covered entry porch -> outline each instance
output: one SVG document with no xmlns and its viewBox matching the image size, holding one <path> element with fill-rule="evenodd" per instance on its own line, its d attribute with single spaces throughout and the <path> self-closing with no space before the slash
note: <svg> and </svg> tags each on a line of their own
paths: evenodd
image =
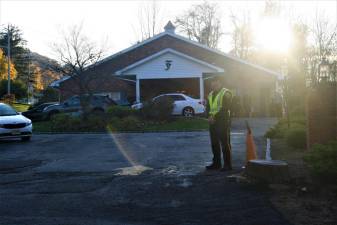
<svg viewBox="0 0 337 225">
<path fill-rule="evenodd" d="M 204 82 L 202 78 L 172 78 L 170 79 L 166 78 L 161 79 L 139 79 L 136 83 L 136 101 L 138 102 L 145 101 L 151 99 L 156 96 L 167 93 L 182 93 L 194 98 L 199 99 L 204 99 Z"/>
<path fill-rule="evenodd" d="M 171 92 L 184 92 L 202 100 L 204 99 L 204 82 L 205 74 L 223 73 L 224 69 L 184 54 L 169 48 L 167 48 L 153 55 L 141 60 L 118 71 L 115 73 L 121 78 L 125 77 L 126 78 L 132 76 L 136 85 L 135 92 L 136 102 L 140 102 L 159 94 Z"/>
</svg>

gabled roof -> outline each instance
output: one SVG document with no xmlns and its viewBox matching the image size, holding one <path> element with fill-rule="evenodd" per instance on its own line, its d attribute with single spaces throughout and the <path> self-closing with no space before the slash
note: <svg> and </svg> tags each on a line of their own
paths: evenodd
<svg viewBox="0 0 337 225">
<path fill-rule="evenodd" d="M 54 88 L 58 88 L 60 84 L 61 83 L 66 80 L 70 78 L 70 76 L 66 76 L 68 75 L 64 76 L 61 78 L 50 83 L 49 86 L 50 87 Z"/>
<path fill-rule="evenodd" d="M 85 72 L 87 74 L 98 76 L 102 74 L 116 74 L 116 72 L 145 59 L 162 51 L 165 49 L 170 49 L 198 60 L 213 66 L 222 68 L 226 70 L 226 72 L 238 74 L 250 74 L 255 72 L 276 78 L 281 74 L 263 67 L 241 59 L 239 58 L 208 47 L 195 41 L 190 40 L 173 32 L 169 32 L 165 31 L 123 50 L 101 60 L 93 66 L 89 66 Z"/>
<path fill-rule="evenodd" d="M 167 53 L 171 53 L 182 57 L 188 59 L 192 61 L 210 68 L 213 69 L 218 72 L 224 72 L 224 69 L 213 65 L 195 58 L 182 53 L 177 51 L 170 48 L 167 48 L 154 54 L 141 60 L 134 63 L 114 73 L 117 75 L 121 75 L 124 72 L 131 69 L 143 64 L 149 61 L 162 55 Z"/>
<path fill-rule="evenodd" d="M 135 49 L 147 44 L 164 36 L 167 35 L 189 43 L 190 44 L 200 47 L 206 50 L 220 55 L 231 59 L 244 64 L 255 68 L 276 76 L 280 76 L 280 74 L 274 71 L 261 66 L 247 61 L 231 55 L 218 50 L 214 49 L 195 41 L 193 41 L 180 35 L 170 32 L 163 32 L 143 41 L 123 50 L 112 55 L 98 62 L 96 65 L 98 65 L 111 59 Z"/>
</svg>

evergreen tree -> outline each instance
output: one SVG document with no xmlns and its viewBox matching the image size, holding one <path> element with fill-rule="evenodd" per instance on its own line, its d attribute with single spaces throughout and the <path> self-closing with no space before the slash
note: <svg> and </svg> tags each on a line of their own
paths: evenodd
<svg viewBox="0 0 337 225">
<path fill-rule="evenodd" d="M 13 80 L 11 83 L 11 94 L 14 94 L 16 99 L 18 99 L 26 97 L 26 88 L 24 84 L 20 81 L 16 80 Z M 7 94 L 7 80 L 0 80 L 0 98 L 1 98 Z"/>
<path fill-rule="evenodd" d="M 3 46 L 7 46 L 8 40 L 8 34 L 9 32 L 10 40 L 10 45 L 11 61 L 15 66 L 15 68 L 17 72 L 17 79 L 21 81 L 26 84 L 27 84 L 28 80 L 28 75 L 29 57 L 28 59 L 29 51 L 27 47 L 26 49 L 26 41 L 23 37 L 23 33 L 22 32 L 18 27 L 14 25 L 10 25 L 8 29 L 8 26 L 0 28 L 0 45 Z M 5 56 L 9 55 L 8 54 L 8 48 L 3 48 Z"/>
</svg>

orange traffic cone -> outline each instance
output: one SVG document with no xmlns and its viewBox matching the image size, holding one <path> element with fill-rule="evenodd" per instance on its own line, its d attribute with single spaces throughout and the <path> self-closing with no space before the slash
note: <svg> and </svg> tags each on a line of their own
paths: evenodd
<svg viewBox="0 0 337 225">
<path fill-rule="evenodd" d="M 246 143 L 246 165 L 250 159 L 251 160 L 257 159 L 256 148 L 253 137 L 251 129 L 248 123 L 248 121 L 246 121 L 247 130 Z"/>
</svg>

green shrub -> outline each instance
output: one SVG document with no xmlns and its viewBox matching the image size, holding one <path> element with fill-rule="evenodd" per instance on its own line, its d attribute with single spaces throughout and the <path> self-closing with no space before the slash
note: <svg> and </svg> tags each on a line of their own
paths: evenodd
<svg viewBox="0 0 337 225">
<path fill-rule="evenodd" d="M 59 100 L 59 94 L 57 90 L 53 88 L 48 87 L 47 89 L 43 90 L 41 94 L 43 95 L 41 96 L 43 97 L 39 98 L 38 103 L 34 104 L 35 106 L 43 103 L 50 102 L 58 102 Z"/>
<path fill-rule="evenodd" d="M 279 119 L 278 123 L 267 131 L 265 135 L 266 138 L 285 138 L 286 134 L 291 130 L 298 129 L 305 129 L 306 125 L 306 118 L 303 116 L 300 116 L 296 117 L 291 117 L 290 120 L 290 127 L 288 127 L 288 122 L 286 118 Z"/>
<path fill-rule="evenodd" d="M 121 125 L 120 126 L 121 122 L 121 119 L 117 117 L 112 117 L 111 119 L 110 117 L 110 121 L 109 119 L 107 130 L 110 131 L 119 131 L 119 129 Z"/>
<path fill-rule="evenodd" d="M 137 110 L 131 108 L 126 106 L 112 106 L 107 109 L 107 114 L 112 117 L 117 117 L 121 118 L 129 116 L 135 115 L 137 114 Z"/>
<path fill-rule="evenodd" d="M 27 96 L 27 90 L 26 85 L 24 82 L 17 80 L 11 80 L 11 94 L 14 94 L 15 98 L 18 99 L 23 98 Z M 7 92 L 7 79 L 2 79 L 4 80 L 0 80 L 0 96 L 1 98 L 8 93 Z"/>
<path fill-rule="evenodd" d="M 60 132 L 68 132 L 89 131 L 105 131 L 107 126 L 107 123 L 105 119 L 97 115 L 91 115 L 89 116 L 85 119 L 81 117 L 74 117 L 68 114 L 56 114 L 58 115 L 54 115 L 51 119 L 51 127 L 53 131 Z"/>
<path fill-rule="evenodd" d="M 305 107 L 304 109 L 303 105 L 299 105 L 297 106 L 296 106 L 291 109 L 290 110 L 290 116 L 293 117 L 303 117 L 305 114 Z"/>
<path fill-rule="evenodd" d="M 276 137 L 278 130 L 274 127 L 272 127 L 268 129 L 264 136 L 267 138 L 276 138 Z"/>
<path fill-rule="evenodd" d="M 134 131 L 139 129 L 142 125 L 141 121 L 136 117 L 134 116 L 130 116 L 123 118 L 120 122 L 119 127 L 120 125 L 120 130 L 127 130 Z"/>
<path fill-rule="evenodd" d="M 286 134 L 291 128 L 288 128 L 287 124 L 282 123 L 282 121 L 279 121 L 275 126 L 271 128 L 266 132 L 265 137 L 270 138 L 284 138 Z"/>
<path fill-rule="evenodd" d="M 108 130 L 113 131 L 137 131 L 141 128 L 142 128 L 144 124 L 136 117 L 134 116 L 129 116 L 122 118 L 118 118 L 114 117 L 114 118 L 110 120 L 108 128 Z"/>
<path fill-rule="evenodd" d="M 146 119 L 150 119 L 160 121 L 167 121 L 172 118 L 171 117 L 173 108 L 173 101 L 171 98 L 167 97 L 162 97 L 158 99 L 159 100 L 149 102 L 144 104 L 144 106 L 141 110 L 142 116 Z"/>
<path fill-rule="evenodd" d="M 102 116 L 98 114 L 92 114 L 85 120 L 82 119 L 81 122 L 80 129 L 87 131 L 104 131 L 107 129 L 107 125 L 108 123 L 106 119 Z"/>
<path fill-rule="evenodd" d="M 285 135 L 286 143 L 290 146 L 296 148 L 304 149 L 306 146 L 306 132 L 305 128 L 292 128 L 288 130 L 287 131 Z"/>
<path fill-rule="evenodd" d="M 109 117 L 102 115 L 98 115 L 92 114 L 84 118 L 82 117 L 74 117 L 68 114 L 57 114 L 51 118 L 50 125 L 51 123 L 51 130 L 58 132 L 79 132 L 83 131 L 94 132 L 99 132 L 108 130 L 113 131 L 133 131 L 138 130 L 142 128 L 143 124 L 137 117 L 133 116 L 127 116 L 122 118 L 116 117 Z"/>
<path fill-rule="evenodd" d="M 76 128 L 76 131 L 81 123 L 80 118 L 71 117 L 70 115 L 66 114 L 58 114 L 51 117 L 51 127 L 53 131 L 63 132 L 64 131 L 75 131 Z"/>
<path fill-rule="evenodd" d="M 324 181 L 330 183 L 337 183 L 337 142 L 335 141 L 325 145 L 314 145 L 313 147 L 304 158 L 305 161 L 309 167 L 310 171 L 314 176 L 322 181 Z"/>
</svg>

